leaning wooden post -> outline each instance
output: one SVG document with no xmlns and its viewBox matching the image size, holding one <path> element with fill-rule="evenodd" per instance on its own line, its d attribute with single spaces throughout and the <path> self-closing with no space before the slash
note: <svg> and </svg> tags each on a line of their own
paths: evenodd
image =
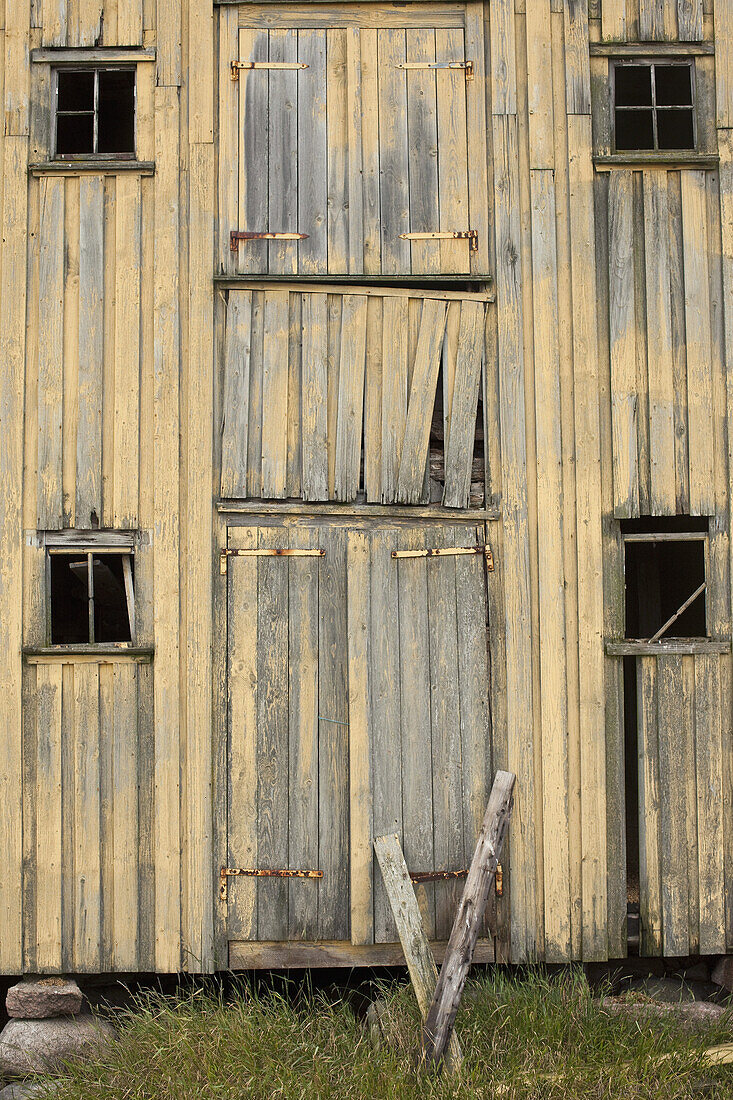
<svg viewBox="0 0 733 1100">
<path fill-rule="evenodd" d="M 398 837 L 394 834 L 374 838 L 374 848 L 380 868 L 422 1019 L 426 1020 L 438 979 L 438 971 L 423 924 L 422 918 L 413 886 Z M 458 1069 L 461 1063 L 461 1048 L 454 1032 L 448 1047 L 446 1058 L 453 1070 Z"/>
<path fill-rule="evenodd" d="M 425 1061 L 434 1065 L 440 1064 L 443 1059 L 453 1028 L 490 890 L 495 878 L 497 864 L 503 845 L 512 808 L 513 790 L 516 778 L 512 772 L 497 771 L 479 837 L 455 919 L 431 1005 L 423 1026 L 422 1049 Z"/>
</svg>

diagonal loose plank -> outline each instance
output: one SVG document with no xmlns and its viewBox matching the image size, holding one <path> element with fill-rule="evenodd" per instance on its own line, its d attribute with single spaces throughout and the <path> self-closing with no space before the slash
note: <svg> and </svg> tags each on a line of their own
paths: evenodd
<svg viewBox="0 0 733 1100">
<path fill-rule="evenodd" d="M 374 837 L 374 848 L 380 868 L 422 1018 L 426 1019 L 438 978 L 438 971 L 423 924 L 416 896 L 398 837 L 394 835 Z M 462 1056 L 457 1036 L 453 1032 L 448 1050 L 448 1060 L 451 1067 L 456 1070 L 461 1064 Z"/>
<path fill-rule="evenodd" d="M 489 894 L 504 841 L 511 813 L 516 776 L 511 772 L 497 771 L 478 840 L 452 930 L 430 1008 L 423 1026 L 422 1047 L 424 1060 L 429 1064 L 439 1065 L 443 1059 L 450 1039 Z"/>
</svg>

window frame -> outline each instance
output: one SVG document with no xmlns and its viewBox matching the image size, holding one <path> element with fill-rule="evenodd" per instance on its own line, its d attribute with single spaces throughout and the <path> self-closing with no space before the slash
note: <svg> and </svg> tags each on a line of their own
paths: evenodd
<svg viewBox="0 0 733 1100">
<path fill-rule="evenodd" d="M 701 594 L 705 601 L 705 635 L 684 636 L 681 640 L 690 644 L 711 641 L 709 587 L 710 568 L 709 553 L 709 544 L 710 532 L 706 530 L 660 531 L 634 532 L 625 531 L 621 533 L 622 557 L 624 585 L 624 609 L 623 638 L 626 643 L 651 645 L 664 644 L 670 640 L 681 641 L 674 634 L 667 636 L 667 629 L 657 638 L 651 639 L 634 638 L 628 634 L 625 600 L 627 580 L 627 566 L 626 549 L 628 544 L 633 543 L 652 544 L 662 542 L 672 543 L 691 542 L 703 542 L 703 581 L 705 588 Z M 660 628 L 667 625 L 660 622 Z"/>
<path fill-rule="evenodd" d="M 51 160 L 56 162 L 121 161 L 137 162 L 138 158 L 138 67 L 135 61 L 115 62 L 85 62 L 80 58 L 79 63 L 51 65 Z M 99 82 L 99 72 L 130 71 L 134 73 L 133 92 L 133 152 L 98 153 Z M 94 106 L 92 112 L 58 112 L 58 78 L 60 72 L 92 72 L 94 76 Z M 89 115 L 93 113 L 93 151 L 81 153 L 57 153 L 57 123 L 59 116 Z"/>
<path fill-rule="evenodd" d="M 45 542 L 46 645 L 51 649 L 66 650 L 71 643 L 53 642 L 51 558 L 57 556 L 78 559 L 87 558 L 87 594 L 89 609 L 87 642 L 74 644 L 75 648 L 111 649 L 136 647 L 137 642 L 135 586 L 133 563 L 135 556 L 134 538 L 125 538 L 98 543 L 92 540 L 55 538 L 47 536 Z M 131 639 L 103 642 L 96 640 L 94 636 L 94 600 L 93 563 L 94 557 L 112 554 L 122 557 L 126 604 Z"/>
<path fill-rule="evenodd" d="M 689 58 L 653 56 L 645 57 L 630 56 L 610 59 L 609 85 L 611 134 L 611 149 L 614 156 L 634 156 L 645 155 L 655 157 L 668 157 L 681 154 L 699 154 L 698 113 L 698 103 L 695 59 Z M 626 113 L 651 110 L 654 147 L 639 149 L 618 149 L 616 142 L 616 110 Z M 619 68 L 646 67 L 652 69 L 651 80 L 652 104 L 648 105 L 616 107 L 616 73 Z M 657 114 L 658 110 L 675 109 L 689 109 L 692 115 L 693 137 L 693 147 L 682 149 L 672 149 L 660 148 L 658 142 L 658 125 Z M 656 74 L 654 70 L 658 67 L 686 67 L 690 73 L 691 101 L 690 105 L 664 105 L 660 108 L 656 103 Z"/>
</svg>

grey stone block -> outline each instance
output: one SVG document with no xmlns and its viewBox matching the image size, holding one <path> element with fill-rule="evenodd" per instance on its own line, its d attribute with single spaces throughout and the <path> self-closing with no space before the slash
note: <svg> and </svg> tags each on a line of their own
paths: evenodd
<svg viewBox="0 0 733 1100">
<path fill-rule="evenodd" d="M 733 956 L 723 956 L 718 961 L 714 968 L 711 976 L 713 982 L 729 991 L 733 991 Z"/>
<path fill-rule="evenodd" d="M 0 1090 L 0 1100 L 30 1100 L 34 1098 L 41 1100 L 46 1097 L 52 1097 L 58 1090 L 58 1085 L 52 1080 L 33 1082 L 26 1081 L 13 1083 Z"/>
<path fill-rule="evenodd" d="M 61 1069 L 66 1061 L 91 1055 L 97 1051 L 116 1034 L 112 1025 L 105 1021 L 89 1015 L 62 1017 L 56 1019 L 10 1020 L 0 1035 L 0 1071 L 8 1076 L 22 1076 L 33 1073 L 50 1073 Z"/>
<path fill-rule="evenodd" d="M 6 1009 L 10 1017 L 22 1019 L 34 1019 L 79 1014 L 82 1008 L 83 996 L 76 982 L 58 977 L 49 977 L 35 980 L 24 980 L 11 987 L 6 995 Z"/>
</svg>

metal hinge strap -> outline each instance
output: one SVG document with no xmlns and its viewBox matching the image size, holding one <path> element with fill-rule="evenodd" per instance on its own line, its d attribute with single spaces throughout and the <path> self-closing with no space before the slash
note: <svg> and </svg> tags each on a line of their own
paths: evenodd
<svg viewBox="0 0 733 1100">
<path fill-rule="evenodd" d="M 447 69 L 462 70 L 465 72 L 466 80 L 472 80 L 474 75 L 474 68 L 473 61 L 467 61 L 435 62 L 406 62 L 397 64 L 395 68 L 406 70 L 443 70 Z"/>
<path fill-rule="evenodd" d="M 391 559 L 409 559 L 456 556 L 473 555 L 485 555 L 488 571 L 494 572 L 494 563 L 492 551 L 489 545 L 484 546 L 449 548 L 432 548 L 409 550 L 395 550 L 391 552 Z"/>
<path fill-rule="evenodd" d="M 228 893 L 227 886 L 227 877 L 283 878 L 316 879 L 323 879 L 323 871 L 319 870 L 289 869 L 274 869 L 232 868 L 222 867 L 220 871 L 220 899 L 226 902 Z"/>
<path fill-rule="evenodd" d="M 239 70 L 292 70 L 307 69 L 309 64 L 298 62 L 277 62 L 231 61 L 231 79 L 236 82 L 239 78 Z"/>
<path fill-rule="evenodd" d="M 465 231 L 449 231 L 415 232 L 403 233 L 399 234 L 400 239 L 411 240 L 468 240 L 471 251 L 478 251 L 478 233 L 475 229 Z"/>
<path fill-rule="evenodd" d="M 259 241 L 263 240 L 284 241 L 298 241 L 308 239 L 309 234 L 285 232 L 258 232 L 236 231 L 230 231 L 230 250 L 237 253 L 240 241 Z"/>
<path fill-rule="evenodd" d="M 450 871 L 418 872 L 409 872 L 411 881 L 415 884 L 465 878 L 468 873 L 468 869 L 462 869 Z"/>
<path fill-rule="evenodd" d="M 232 557 L 322 557 L 326 555 L 326 551 L 322 549 L 284 548 L 233 549 L 226 548 L 220 551 L 220 574 L 227 574 L 227 558 Z"/>
</svg>

